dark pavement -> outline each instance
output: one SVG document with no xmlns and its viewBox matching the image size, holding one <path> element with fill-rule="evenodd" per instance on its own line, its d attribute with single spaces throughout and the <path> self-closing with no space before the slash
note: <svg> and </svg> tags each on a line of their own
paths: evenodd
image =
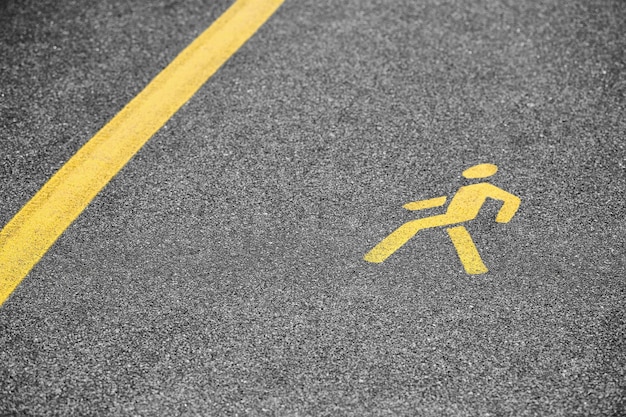
<svg viewBox="0 0 626 417">
<path fill-rule="evenodd" d="M 622 0 L 462 1 L 287 1 L 260 30 L 133 159 L 78 218 L 0 309 L 0 416 L 136 415 L 443 416 L 620 416 L 626 414 L 626 201 L 626 5 Z M 0 1 L 0 225 L 5 225 L 53 173 L 231 3 L 227 1 Z M 479 217 L 467 226 L 489 271 L 483 275 L 466 275 L 445 230 L 424 230 L 382 264 L 366 263 L 362 256 L 401 223 L 441 211 L 410 212 L 401 208 L 406 202 L 452 194 L 463 184 L 462 170 L 487 161 L 501 168 L 489 181 L 521 198 L 521 209 L 508 225 L 494 222 L 500 204 L 490 200 Z"/>
</svg>

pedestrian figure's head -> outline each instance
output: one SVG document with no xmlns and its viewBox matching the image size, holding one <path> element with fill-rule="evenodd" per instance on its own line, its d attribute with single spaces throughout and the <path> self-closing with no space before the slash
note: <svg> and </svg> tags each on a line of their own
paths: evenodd
<svg viewBox="0 0 626 417">
<path fill-rule="evenodd" d="M 481 178 L 485 178 L 493 175 L 497 172 L 498 168 L 495 164 L 484 163 L 486 164 L 481 164 L 473 166 L 467 169 L 462 173 L 463 177 L 470 179 Z"/>
</svg>

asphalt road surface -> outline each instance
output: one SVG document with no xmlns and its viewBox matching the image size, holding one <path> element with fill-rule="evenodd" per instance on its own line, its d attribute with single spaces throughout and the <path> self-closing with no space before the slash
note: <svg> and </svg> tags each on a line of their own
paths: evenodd
<svg viewBox="0 0 626 417">
<path fill-rule="evenodd" d="M 435 0 L 289 0 L 133 158 L 73 223 L 0 308 L 0 416 L 187 416 L 202 415 L 354 416 L 626 416 L 626 206 L 626 3 L 622 0 L 484 0 L 472 2 Z M 0 226 L 5 225 L 53 174 L 183 49 L 230 6 L 231 1 L 106 1 L 0 0 Z M 401 207 L 407 202 L 452 195 L 462 186 L 479 182 L 461 177 L 463 170 L 480 163 L 497 164 L 499 172 L 485 180 L 522 199 L 520 208 L 509 223 L 494 222 L 502 203 L 489 199 L 476 219 L 464 224 L 489 272 L 468 275 L 444 227 L 422 230 L 382 263 L 365 262 L 364 255 L 386 236 L 410 220 L 442 213 L 442 207 L 410 212 Z"/>
</svg>

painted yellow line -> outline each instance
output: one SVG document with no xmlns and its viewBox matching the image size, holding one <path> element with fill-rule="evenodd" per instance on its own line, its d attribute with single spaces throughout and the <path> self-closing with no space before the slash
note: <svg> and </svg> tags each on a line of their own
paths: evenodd
<svg viewBox="0 0 626 417">
<path fill-rule="evenodd" d="M 106 125 L 77 152 L 35 195 L 0 232 L 0 306 L 3 303 L 58 238 L 101 190 L 138 151 L 171 117 L 263 24 L 285 0 L 236 0 L 234 4 L 185 49 Z"/>
</svg>

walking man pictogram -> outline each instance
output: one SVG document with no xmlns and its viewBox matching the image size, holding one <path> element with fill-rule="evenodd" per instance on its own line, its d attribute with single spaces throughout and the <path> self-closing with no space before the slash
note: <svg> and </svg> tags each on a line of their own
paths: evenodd
<svg viewBox="0 0 626 417">
<path fill-rule="evenodd" d="M 445 214 L 438 215 L 409 221 L 398 228 L 380 242 L 363 257 L 367 262 L 381 263 L 401 247 L 421 230 L 443 226 L 450 226 L 467 222 L 476 218 L 486 199 L 489 198 L 504 201 L 496 217 L 496 223 L 508 223 L 516 213 L 521 202 L 520 198 L 486 182 L 461 187 L 452 198 Z M 488 271 L 484 264 L 468 231 L 464 226 L 460 225 L 446 229 L 465 269 L 468 274 L 481 274 Z M 462 173 L 464 177 L 470 179 L 491 177 L 497 172 L 498 166 L 491 164 L 480 164 L 469 168 Z M 402 207 L 412 211 L 441 206 L 445 204 L 447 197 L 442 197 L 407 203 Z"/>
</svg>

